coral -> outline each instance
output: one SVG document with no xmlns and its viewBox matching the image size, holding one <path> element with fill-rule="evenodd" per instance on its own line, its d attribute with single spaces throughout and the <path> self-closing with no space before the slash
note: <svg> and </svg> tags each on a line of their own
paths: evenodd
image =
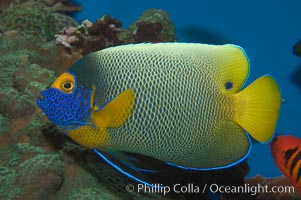
<svg viewBox="0 0 301 200">
<path fill-rule="evenodd" d="M 17 4 L 10 6 L 1 13 L 1 21 L 0 26 L 4 27 L 6 31 L 7 30 L 15 30 L 23 33 L 22 34 L 31 36 L 33 35 L 43 40 L 49 40 L 53 39 L 55 31 L 55 25 L 54 18 L 44 4 L 28 1 L 28 2 Z"/>
<path fill-rule="evenodd" d="M 46 8 L 52 12 L 69 12 L 67 13 L 73 12 L 77 12 L 81 10 L 82 8 L 79 6 L 73 3 L 68 2 L 68 0 L 3 0 L 1 1 L 0 2 L 0 11 L 3 10 L 7 9 L 10 5 L 13 5 L 28 2 L 36 2 L 44 4 L 44 5 L 48 7 Z"/>
<path fill-rule="evenodd" d="M 69 27 L 74 27 L 78 26 L 78 23 L 72 18 L 66 15 L 58 13 L 52 13 L 53 18 L 54 16 L 55 26 L 55 32 L 57 33 L 62 30 Z"/>
<path fill-rule="evenodd" d="M 2 19 L 0 22 L 0 27 L 5 31 L 12 31 L 12 30 L 21 32 L 24 36 L 38 38 L 42 40 L 49 40 L 54 39 L 55 33 L 61 30 L 65 27 L 73 26 L 77 26 L 77 22 L 70 17 L 59 13 L 53 13 L 54 7 L 56 7 L 55 10 L 60 11 L 57 5 L 64 5 L 68 7 L 67 5 L 60 1 L 56 1 L 53 5 L 49 1 L 47 5 L 55 6 L 51 8 L 46 6 L 44 1 L 26 1 L 22 3 L 16 3 L 12 4 L 5 9 L 3 11 L 0 16 Z M 73 9 L 73 6 L 69 7 L 69 8 Z"/>
<path fill-rule="evenodd" d="M 0 191 L 1 191 L 0 197 L 3 199 L 54 199 L 50 196 L 45 197 L 45 192 L 51 194 L 55 194 L 55 192 L 60 186 L 63 180 L 63 163 L 58 159 L 58 155 L 52 153 L 48 153 L 39 147 L 35 147 L 29 144 L 19 144 L 15 145 L 5 146 L 0 149 L 1 154 L 7 154 L 11 156 L 6 159 L 1 159 L 1 177 L 0 181 L 1 183 Z"/>
<path fill-rule="evenodd" d="M 98 19 L 93 23 L 88 20 L 83 21 L 82 24 L 77 27 L 70 27 L 56 34 L 56 43 L 60 45 L 71 55 L 75 53 L 85 55 L 89 53 L 109 47 L 124 44 L 147 42 L 172 42 L 176 41 L 175 33 L 175 29 L 166 12 L 162 10 L 151 9 L 146 11 L 145 11 L 141 17 L 127 29 L 121 29 L 121 22 L 118 20 L 108 15 L 104 15 L 102 18 Z"/>
<path fill-rule="evenodd" d="M 71 27 L 67 29 L 63 30 L 63 31 L 56 35 L 56 43 L 62 45 L 70 54 L 77 53 L 85 55 L 91 52 L 103 49 L 108 47 L 122 44 L 117 35 L 120 30 L 121 22 L 114 18 L 108 15 L 104 15 L 101 19 L 97 19 L 95 23 L 91 23 L 90 21 L 86 20 L 78 27 Z"/>
<path fill-rule="evenodd" d="M 137 21 L 131 25 L 130 25 L 128 29 L 123 32 L 120 36 L 123 39 L 128 43 L 152 42 L 176 42 L 176 37 L 175 28 L 172 23 L 168 15 L 165 11 L 157 9 L 149 9 L 143 13 L 141 17 L 139 17 Z"/>
<path fill-rule="evenodd" d="M 0 186 L 1 184 L 0 191 L 0 198 L 3 199 L 12 199 L 20 195 L 21 191 L 21 187 L 16 185 L 16 174 L 15 170 L 7 167 L 0 166 Z"/>
<path fill-rule="evenodd" d="M 81 11 L 82 8 L 81 7 L 76 5 L 73 3 L 69 3 L 68 0 L 40 0 L 47 5 L 52 12 L 76 12 Z"/>
</svg>

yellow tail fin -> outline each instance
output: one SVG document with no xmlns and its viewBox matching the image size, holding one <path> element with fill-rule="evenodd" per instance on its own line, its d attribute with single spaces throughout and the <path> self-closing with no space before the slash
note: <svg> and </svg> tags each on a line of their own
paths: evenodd
<svg viewBox="0 0 301 200">
<path fill-rule="evenodd" d="M 273 78 L 269 74 L 261 77 L 256 80 L 245 89 L 238 93 L 234 94 L 236 101 L 236 105 L 235 109 L 234 120 L 239 124 L 255 139 L 260 142 L 266 143 L 271 139 L 275 131 L 280 108 L 281 101 L 281 97 L 280 90 L 277 84 Z"/>
</svg>

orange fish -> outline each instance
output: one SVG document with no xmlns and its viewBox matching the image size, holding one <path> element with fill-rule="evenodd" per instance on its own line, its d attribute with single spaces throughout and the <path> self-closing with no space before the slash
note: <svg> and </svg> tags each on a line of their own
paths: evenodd
<svg viewBox="0 0 301 200">
<path fill-rule="evenodd" d="M 280 170 L 292 183 L 299 193 L 301 193 L 301 139 L 288 135 L 284 135 L 286 136 L 276 136 L 270 144 L 270 148 L 275 162 L 277 166 Z"/>
</svg>

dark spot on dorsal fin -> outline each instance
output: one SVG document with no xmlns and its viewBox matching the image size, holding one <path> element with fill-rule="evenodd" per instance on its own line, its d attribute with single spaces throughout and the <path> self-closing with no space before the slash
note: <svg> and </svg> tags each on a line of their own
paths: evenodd
<svg viewBox="0 0 301 200">
<path fill-rule="evenodd" d="M 285 167 L 287 167 L 288 163 L 289 160 L 294 153 L 298 150 L 298 146 L 296 146 L 296 147 L 292 149 L 287 149 L 289 150 L 285 151 L 284 157 L 285 161 Z"/>
<path fill-rule="evenodd" d="M 225 87 L 228 91 L 229 90 L 233 88 L 233 83 L 229 81 L 225 83 Z"/>
</svg>

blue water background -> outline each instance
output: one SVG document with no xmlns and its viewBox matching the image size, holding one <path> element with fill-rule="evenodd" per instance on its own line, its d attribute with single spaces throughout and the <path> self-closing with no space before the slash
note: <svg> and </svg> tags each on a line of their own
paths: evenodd
<svg viewBox="0 0 301 200">
<path fill-rule="evenodd" d="M 75 14 L 74 17 L 79 21 L 86 19 L 93 21 L 104 14 L 108 14 L 122 21 L 124 29 L 133 22 L 141 15 L 144 10 L 151 8 L 159 8 L 167 11 L 177 30 L 177 37 L 179 42 L 190 42 L 213 43 L 219 44 L 228 43 L 233 43 L 242 46 L 245 50 L 250 58 L 251 64 L 250 76 L 246 84 L 249 84 L 257 78 L 265 74 L 270 74 L 274 76 L 281 87 L 283 98 L 286 100 L 282 107 L 279 121 L 277 129 L 277 134 L 290 134 L 301 137 L 301 122 L 300 117 L 301 109 L 300 105 L 301 101 L 301 95 L 296 86 L 291 83 L 290 77 L 294 70 L 301 64 L 301 60 L 292 54 L 292 47 L 296 41 L 301 38 L 301 20 L 300 16 L 301 4 L 301 0 L 290 0 L 286 1 L 270 0 L 252 0 L 247 1 L 237 0 L 224 1 L 210 0 L 205 1 L 197 0 L 171 0 L 167 1 L 157 0 L 77 0 L 76 2 L 84 7 L 80 13 Z M 249 176 L 260 174 L 266 176 L 276 176 L 281 174 L 274 164 L 270 154 L 269 145 L 258 144 L 254 144 L 248 160 L 251 170 Z"/>
</svg>

